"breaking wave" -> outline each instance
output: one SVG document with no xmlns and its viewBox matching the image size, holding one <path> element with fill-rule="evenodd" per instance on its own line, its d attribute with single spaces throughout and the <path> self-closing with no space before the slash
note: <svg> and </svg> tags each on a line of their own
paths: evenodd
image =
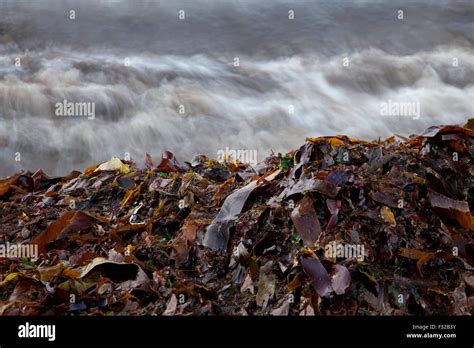
<svg viewBox="0 0 474 348">
<path fill-rule="evenodd" d="M 163 150 L 170 150 L 182 159 L 190 159 L 194 154 L 201 153 L 215 157 L 218 150 L 226 148 L 258 150 L 260 161 L 272 150 L 287 151 L 297 147 L 309 136 L 343 134 L 366 139 L 372 139 L 393 134 L 410 135 L 432 125 L 461 123 L 474 114 L 474 49 L 469 40 L 450 45 L 446 43 L 401 54 L 375 47 L 357 47 L 351 50 L 348 67 L 343 64 L 344 54 L 333 54 L 323 49 L 280 54 L 271 57 L 251 52 L 238 53 L 240 66 L 234 67 L 234 55 L 209 52 L 186 54 L 161 54 L 155 50 L 135 51 L 123 47 L 83 48 L 52 44 L 31 48 L 19 41 L 0 44 L 0 175 L 6 175 L 22 168 L 35 169 L 40 167 L 49 173 L 64 174 L 73 169 L 81 170 L 92 163 L 128 153 L 140 164 L 146 152 L 157 158 Z M 95 103 L 95 119 L 55 117 L 54 105 L 63 101 Z M 381 102 L 419 102 L 421 118 L 381 116 Z M 15 61 L 20 56 L 22 65 L 21 69 L 15 67 Z M 16 153 L 21 153 L 21 162 L 12 161 Z M 124 66 L 125 57 L 129 59 L 130 66 Z M 452 66 L 454 56 L 459 66 Z"/>
</svg>

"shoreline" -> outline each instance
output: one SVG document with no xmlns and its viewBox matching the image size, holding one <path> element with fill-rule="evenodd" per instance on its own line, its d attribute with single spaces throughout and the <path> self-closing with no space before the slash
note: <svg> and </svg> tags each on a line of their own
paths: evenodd
<svg viewBox="0 0 474 348">
<path fill-rule="evenodd" d="M 300 148 L 285 154 L 273 154 L 255 166 L 197 156 L 190 162 L 180 162 L 167 150 L 156 163 L 147 153 L 144 168 L 137 168 L 133 162 L 114 158 L 62 177 L 49 177 L 41 171 L 17 173 L 0 181 L 0 244 L 35 246 L 39 254 L 35 261 L 30 257 L 0 257 L 0 315 L 389 315 L 469 315 L 474 313 L 474 252 L 473 183 L 474 130 L 471 118 L 467 125 L 431 127 L 421 134 L 407 138 L 393 136 L 384 140 L 368 142 L 343 136 L 308 138 Z"/>
</svg>

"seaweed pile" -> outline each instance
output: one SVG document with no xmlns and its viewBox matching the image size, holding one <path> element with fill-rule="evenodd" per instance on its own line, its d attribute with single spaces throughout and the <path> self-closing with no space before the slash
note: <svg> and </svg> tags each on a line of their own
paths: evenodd
<svg viewBox="0 0 474 348">
<path fill-rule="evenodd" d="M 64 177 L 51 177 L 42 172 L 22 172 L 0 181 L 0 315 L 449 315 L 471 315 L 474 311 L 474 221 L 470 211 L 474 208 L 473 181 L 474 131 L 469 125 L 432 127 L 420 135 L 367 142 L 343 136 L 310 138 L 298 150 L 283 154 L 273 154 L 254 167 L 227 159 L 221 163 L 199 155 L 190 162 L 180 163 L 171 152 L 165 152 L 157 165 L 147 153 L 145 167 L 139 168 L 132 162 L 115 158 Z"/>
</svg>

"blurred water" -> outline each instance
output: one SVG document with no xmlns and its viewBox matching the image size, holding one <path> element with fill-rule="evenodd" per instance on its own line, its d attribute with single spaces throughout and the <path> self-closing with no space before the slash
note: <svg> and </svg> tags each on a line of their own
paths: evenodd
<svg viewBox="0 0 474 348">
<path fill-rule="evenodd" d="M 41 167 L 50 173 L 61 174 L 127 152 L 140 163 L 147 151 L 156 158 L 167 148 L 184 160 L 199 152 L 215 157 L 218 149 L 257 149 L 261 160 L 272 149 L 278 151 L 290 150 L 301 144 L 307 136 L 343 134 L 370 139 L 395 133 L 409 135 L 434 124 L 461 123 L 474 114 L 474 33 L 473 29 L 474 7 L 472 1 L 255 1 L 125 1 L 26 1 L 0 0 L 0 175 L 5 176 L 21 168 L 35 169 Z M 76 102 L 95 102 L 96 119 L 55 117 L 54 104 L 65 100 Z M 381 103 L 389 101 L 415 102 L 420 104 L 421 117 L 383 117 L 380 113 Z M 76 20 L 71 21 L 68 17 L 70 9 L 76 10 Z M 178 20 L 179 10 L 185 10 L 186 20 Z M 404 20 L 397 20 L 398 9 L 404 10 Z M 17 57 L 21 58 L 22 67 L 17 69 L 14 64 Z M 288 10 L 294 10 L 295 20 L 288 20 Z M 14 161 L 16 152 L 21 152 L 21 162 Z M 343 66 L 343 57 L 349 57 L 349 66 Z M 239 58 L 240 66 L 234 67 L 234 56 Z M 125 58 L 129 58 L 130 66 L 124 66 Z M 179 113 L 180 104 L 184 107 L 184 114 Z"/>
</svg>

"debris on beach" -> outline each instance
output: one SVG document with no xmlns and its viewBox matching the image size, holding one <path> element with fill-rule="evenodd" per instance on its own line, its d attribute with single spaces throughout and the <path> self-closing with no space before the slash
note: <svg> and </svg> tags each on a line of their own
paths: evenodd
<svg viewBox="0 0 474 348">
<path fill-rule="evenodd" d="M 310 138 L 297 150 L 284 154 L 272 154 L 257 166 L 229 161 L 219 162 L 201 155 L 182 163 L 169 151 L 159 160 L 146 153 L 145 167 L 116 157 L 62 177 L 49 176 L 42 171 L 17 173 L 0 181 L 0 315 L 469 315 L 474 313 L 474 165 L 474 129 L 467 125 L 431 127 L 420 135 L 407 138 L 395 135 L 387 139 L 369 142 L 342 136 Z"/>
</svg>

